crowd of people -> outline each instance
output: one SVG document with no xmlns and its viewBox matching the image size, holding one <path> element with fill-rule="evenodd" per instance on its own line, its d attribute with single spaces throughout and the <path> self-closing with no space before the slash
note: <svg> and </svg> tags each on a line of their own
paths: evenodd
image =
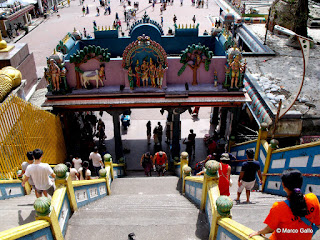
<svg viewBox="0 0 320 240">
<path fill-rule="evenodd" d="M 21 166 L 22 171 L 19 177 L 23 177 L 22 185 L 24 188 L 27 181 L 31 187 L 35 190 L 35 194 L 37 198 L 43 195 L 48 197 L 48 195 L 52 196 L 55 189 L 55 185 L 54 182 L 55 178 L 55 174 L 49 164 L 42 162 L 43 151 L 40 149 L 36 149 L 32 151 L 26 153 L 27 161 L 23 162 Z M 98 147 L 95 146 L 89 156 L 89 161 L 83 161 L 77 156 L 74 157 L 71 162 L 67 162 L 65 163 L 68 168 L 69 175 L 72 181 L 83 180 L 89 180 L 99 176 L 99 169 L 104 168 L 104 164 L 101 156 L 98 151 Z M 94 174 L 96 177 L 92 177 L 90 166 L 90 161 L 92 166 Z"/>
</svg>

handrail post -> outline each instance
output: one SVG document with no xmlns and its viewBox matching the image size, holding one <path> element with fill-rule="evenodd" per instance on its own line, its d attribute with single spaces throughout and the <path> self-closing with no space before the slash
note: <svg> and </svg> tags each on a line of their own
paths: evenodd
<svg viewBox="0 0 320 240">
<path fill-rule="evenodd" d="M 188 153 L 186 152 L 181 152 L 180 159 L 180 176 L 181 180 L 183 177 L 183 173 L 184 175 L 183 170 L 184 166 L 188 166 Z"/>
<path fill-rule="evenodd" d="M 217 161 L 211 160 L 205 164 L 205 168 L 206 170 L 204 176 L 203 184 L 202 189 L 202 195 L 201 199 L 200 210 L 204 211 L 205 209 L 207 197 L 208 189 L 208 184 L 211 182 L 215 182 L 217 185 L 219 181 L 218 174 L 219 164 Z"/>
<path fill-rule="evenodd" d="M 277 147 L 279 142 L 277 140 L 273 139 L 270 142 L 267 153 L 265 164 L 262 176 L 262 190 L 263 192 L 266 180 L 266 175 L 268 172 L 268 170 L 270 165 L 272 154 L 272 153 Z"/>
<path fill-rule="evenodd" d="M 212 240 L 216 239 L 218 230 L 218 221 L 222 218 L 226 217 L 227 218 L 231 218 L 231 213 L 230 211 L 233 206 L 233 202 L 231 198 L 227 196 L 220 196 L 216 198 L 215 205 L 211 208 L 213 208 L 213 215 L 211 227 L 210 232 L 209 239 Z"/>
<path fill-rule="evenodd" d="M 57 240 L 63 240 L 64 238 L 59 223 L 58 216 L 55 211 L 51 206 L 51 201 L 49 198 L 45 197 L 41 197 L 37 199 L 36 198 L 34 205 L 34 207 L 36 211 L 36 220 L 45 220 L 49 222 L 53 237 Z"/>
<path fill-rule="evenodd" d="M 111 193 L 111 191 L 109 181 L 108 170 L 106 169 L 110 167 L 108 166 L 105 168 L 103 168 L 99 170 L 99 178 L 105 178 L 106 185 L 107 191 L 107 195 L 110 195 Z"/>
<path fill-rule="evenodd" d="M 57 187 L 60 185 L 66 186 L 67 190 L 67 194 L 70 204 L 70 206 L 73 212 L 77 211 L 77 209 L 78 209 L 75 195 L 74 190 L 72 183 L 71 177 L 69 175 L 67 166 L 64 164 L 59 164 L 54 167 L 54 172 L 56 175 L 55 183 Z"/>
<path fill-rule="evenodd" d="M 108 166 L 110 166 L 110 169 L 112 181 L 114 178 L 114 172 L 113 167 L 112 156 L 110 154 L 106 154 L 103 156 L 104 160 L 105 167 Z"/>
<path fill-rule="evenodd" d="M 260 147 L 261 143 L 261 140 L 266 140 L 268 135 L 268 128 L 267 130 L 268 124 L 264 122 L 262 124 L 261 122 L 261 127 L 260 127 L 257 141 L 256 146 L 254 160 L 258 160 L 259 156 Z"/>
<path fill-rule="evenodd" d="M 191 176 L 191 171 L 192 171 L 191 167 L 190 167 L 186 165 L 185 165 L 183 169 L 183 176 L 182 180 L 183 178 L 182 182 L 183 180 L 182 185 L 182 192 L 184 195 L 185 191 L 185 179 L 187 176 Z"/>
</svg>

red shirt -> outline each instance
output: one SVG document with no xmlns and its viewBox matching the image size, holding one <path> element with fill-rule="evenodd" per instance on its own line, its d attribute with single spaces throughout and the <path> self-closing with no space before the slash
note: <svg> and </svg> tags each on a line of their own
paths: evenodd
<svg viewBox="0 0 320 240">
<path fill-rule="evenodd" d="M 264 223 L 268 225 L 272 229 L 274 229 L 274 231 L 270 237 L 271 240 L 312 240 L 312 228 L 303 222 L 299 217 L 295 217 L 292 212 L 289 206 L 283 201 L 281 202 L 275 202 L 272 207 L 269 214 L 265 220 Z M 319 201 L 316 195 L 311 193 L 305 195 L 305 199 L 307 204 L 308 213 L 305 217 L 311 222 L 317 225 L 320 225 L 320 220 Z"/>
</svg>

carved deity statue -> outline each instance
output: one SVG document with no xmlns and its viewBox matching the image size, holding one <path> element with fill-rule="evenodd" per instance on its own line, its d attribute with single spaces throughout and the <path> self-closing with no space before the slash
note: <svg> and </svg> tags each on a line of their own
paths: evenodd
<svg viewBox="0 0 320 240">
<path fill-rule="evenodd" d="M 53 87 L 53 90 L 58 91 L 60 90 L 60 69 L 58 65 L 56 64 L 55 60 L 51 59 L 50 58 L 49 69 L 49 75 L 50 75 Z"/>
<path fill-rule="evenodd" d="M 231 63 L 230 66 L 232 71 L 231 80 L 231 86 L 229 87 L 233 88 L 233 86 L 238 87 L 238 81 L 240 73 L 240 69 L 242 66 L 242 64 L 240 62 L 240 55 L 236 55 L 234 59 Z"/>
<path fill-rule="evenodd" d="M 214 74 L 214 87 L 217 87 L 218 81 L 217 72 L 215 69 Z"/>
<path fill-rule="evenodd" d="M 103 81 L 105 78 L 105 68 L 104 64 L 102 64 L 100 65 L 99 74 L 99 78 L 102 83 L 103 83 Z"/>
<path fill-rule="evenodd" d="M 146 61 L 147 60 L 143 60 L 143 62 L 141 66 L 142 79 L 143 85 L 144 86 L 148 86 L 148 65 Z"/>
<path fill-rule="evenodd" d="M 132 68 L 133 67 L 129 66 L 128 71 L 128 77 L 130 88 L 132 91 L 134 88 L 134 83 L 133 76 L 134 78 L 135 74 L 133 74 Z"/>
<path fill-rule="evenodd" d="M 164 74 L 165 69 L 163 67 L 161 63 L 160 62 L 157 68 L 157 85 L 161 90 L 162 86 L 162 85 Z"/>
<path fill-rule="evenodd" d="M 136 63 L 135 69 L 136 85 L 138 87 L 140 87 L 141 73 L 141 69 L 139 64 L 139 60 L 137 60 Z"/>
<path fill-rule="evenodd" d="M 156 77 L 156 67 L 153 63 L 152 58 L 150 58 L 149 69 L 149 74 L 151 82 L 152 87 L 156 87 L 155 79 Z"/>
</svg>

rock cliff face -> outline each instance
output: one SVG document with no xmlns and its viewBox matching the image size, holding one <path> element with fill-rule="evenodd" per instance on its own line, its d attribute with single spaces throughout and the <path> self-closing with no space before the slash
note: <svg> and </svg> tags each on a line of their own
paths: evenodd
<svg viewBox="0 0 320 240">
<path fill-rule="evenodd" d="M 297 1 L 289 1 L 275 0 L 271 6 L 270 20 L 273 24 L 273 26 L 275 25 L 279 25 L 288 29 L 293 30 L 294 22 L 294 17 L 298 6 Z"/>
<path fill-rule="evenodd" d="M 273 30 L 272 29 L 274 25 L 279 25 L 286 28 L 290 29 L 298 34 L 303 36 L 307 36 L 307 24 L 309 12 L 308 4 L 309 6 L 308 0 L 275 0 L 271 6 L 271 12 L 269 30 Z M 314 5 L 311 3 L 312 7 Z"/>
</svg>

